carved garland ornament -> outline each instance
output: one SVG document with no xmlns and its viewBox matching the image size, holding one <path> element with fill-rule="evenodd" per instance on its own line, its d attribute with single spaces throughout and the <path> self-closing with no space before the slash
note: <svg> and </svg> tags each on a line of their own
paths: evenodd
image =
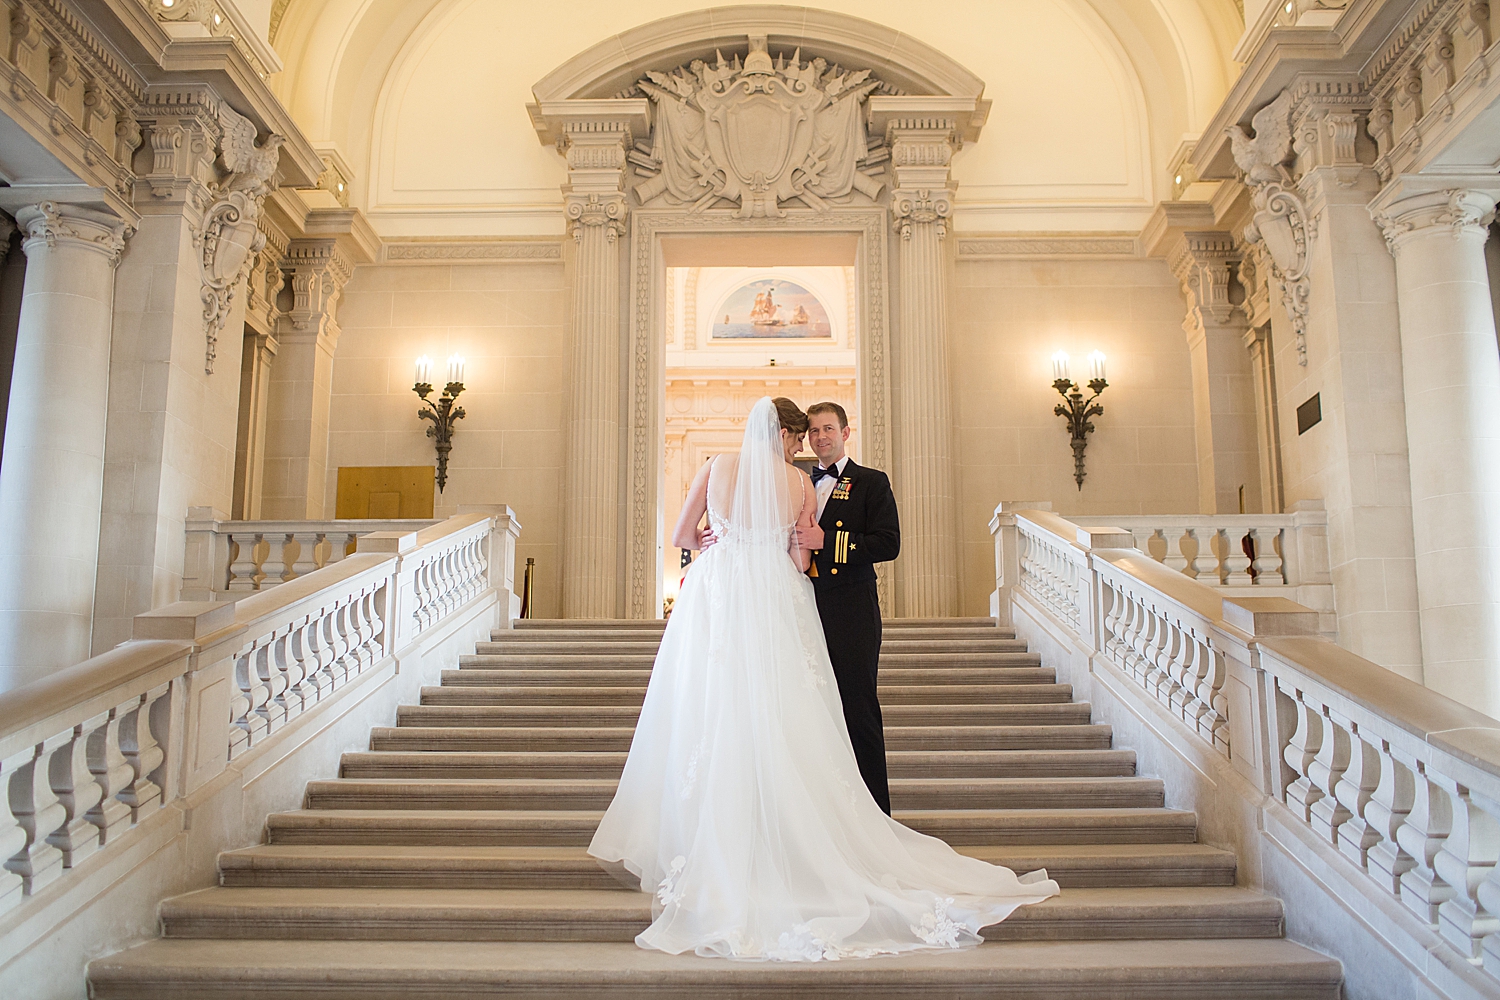
<svg viewBox="0 0 1500 1000">
<path fill-rule="evenodd" d="M 643 205 L 661 197 L 669 205 L 688 205 L 691 212 L 702 211 L 722 199 L 739 204 L 739 217 L 785 216 L 782 203 L 795 198 L 822 213 L 833 203 L 847 203 L 854 191 L 874 200 L 884 185 L 866 172 L 876 170 L 862 111 L 868 95 L 883 84 L 870 78 L 870 70 L 846 71 L 817 57 L 804 65 L 798 49 L 789 60 L 784 56 L 773 62 L 763 35 L 750 37 L 749 52 L 742 64 L 738 56 L 727 62 L 720 53 L 712 66 L 700 59 L 670 73 L 650 72 L 636 86 L 657 105 L 656 120 L 649 155 L 639 148 L 629 154 L 638 174 L 649 178 L 634 189 Z"/>
<path fill-rule="evenodd" d="M 223 330 L 233 303 L 236 289 L 266 241 L 257 224 L 264 199 L 271 192 L 284 138 L 274 133 L 258 146 L 254 124 L 225 105 L 218 110 L 223 134 L 220 145 L 222 160 L 229 173 L 223 182 L 212 189 L 214 199 L 205 212 L 203 227 L 197 235 L 203 284 L 201 294 L 206 338 L 205 373 L 213 374 L 218 336 Z"/>
<path fill-rule="evenodd" d="M 1231 139 L 1234 158 L 1252 191 L 1253 218 L 1243 232 L 1246 243 L 1263 243 L 1269 253 L 1273 269 L 1281 280 L 1283 303 L 1294 328 L 1299 365 L 1306 366 L 1306 331 L 1310 285 L 1307 274 L 1313 232 L 1304 202 L 1296 191 L 1284 163 L 1289 154 L 1292 136 L 1289 120 L 1291 93 L 1287 89 L 1252 118 L 1253 138 L 1237 125 L 1226 130 Z"/>
</svg>

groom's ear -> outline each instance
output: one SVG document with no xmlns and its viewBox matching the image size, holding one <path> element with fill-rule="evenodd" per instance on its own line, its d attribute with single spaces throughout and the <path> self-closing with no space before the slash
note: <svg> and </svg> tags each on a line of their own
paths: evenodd
<svg viewBox="0 0 1500 1000">
<path fill-rule="evenodd" d="M 841 429 L 842 440 L 846 443 L 850 435 L 851 429 L 848 425 L 844 425 Z"/>
</svg>

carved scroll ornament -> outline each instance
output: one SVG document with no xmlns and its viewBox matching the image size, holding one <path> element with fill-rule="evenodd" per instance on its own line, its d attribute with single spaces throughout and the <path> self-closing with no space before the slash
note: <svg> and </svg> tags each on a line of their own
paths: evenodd
<svg viewBox="0 0 1500 1000">
<path fill-rule="evenodd" d="M 1262 243 L 1269 254 L 1272 267 L 1282 283 L 1283 303 L 1294 329 L 1299 364 L 1306 366 L 1306 328 L 1310 287 L 1307 275 L 1312 229 L 1306 208 L 1284 164 L 1290 153 L 1292 134 L 1289 120 L 1291 91 L 1285 91 L 1252 118 L 1253 138 L 1237 125 L 1228 129 L 1235 161 L 1252 190 L 1253 217 L 1243 232 L 1246 243 Z"/>
<path fill-rule="evenodd" d="M 223 130 L 220 154 L 229 173 L 225 180 L 213 189 L 214 199 L 206 211 L 198 239 L 203 285 L 201 296 L 203 302 L 206 342 L 205 373 L 213 374 L 218 336 L 227 321 L 236 289 L 266 241 L 257 224 L 264 199 L 272 189 L 283 137 L 273 134 L 257 146 L 254 124 L 227 107 L 220 107 L 220 123 Z"/>
<path fill-rule="evenodd" d="M 845 71 L 818 57 L 804 64 L 798 51 L 773 62 L 763 36 L 751 36 L 748 57 L 726 61 L 720 53 L 712 66 L 700 59 L 670 73 L 651 72 L 637 85 L 657 106 L 650 156 L 632 153 L 637 172 L 650 178 L 634 190 L 643 204 L 659 197 L 699 212 L 721 199 L 739 203 L 739 217 L 784 216 L 781 204 L 796 197 L 820 212 L 856 191 L 873 200 L 884 185 L 866 173 L 873 165 L 862 109 L 868 95 L 882 85 L 867 70 Z"/>
</svg>

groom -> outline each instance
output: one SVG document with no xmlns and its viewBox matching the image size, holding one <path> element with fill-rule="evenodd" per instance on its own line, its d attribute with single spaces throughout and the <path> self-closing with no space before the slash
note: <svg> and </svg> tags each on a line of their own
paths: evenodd
<svg viewBox="0 0 1500 1000">
<path fill-rule="evenodd" d="M 877 698 L 877 673 L 882 630 L 874 564 L 895 559 L 901 546 L 897 506 L 886 474 L 856 465 L 844 451 L 850 433 L 845 409 L 835 402 L 821 402 L 808 407 L 808 441 L 820 464 L 812 473 L 818 501 L 817 526 L 799 533 L 798 544 L 813 554 L 809 570 L 850 737 L 861 774 L 875 800 L 887 814 L 891 814 L 881 711 Z"/>
</svg>

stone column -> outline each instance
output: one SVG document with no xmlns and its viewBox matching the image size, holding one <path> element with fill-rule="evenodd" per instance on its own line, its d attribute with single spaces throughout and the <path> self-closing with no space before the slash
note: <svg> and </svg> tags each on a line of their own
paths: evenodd
<svg viewBox="0 0 1500 1000">
<path fill-rule="evenodd" d="M 232 517 L 238 520 L 260 520 L 263 502 L 266 432 L 272 364 L 279 347 L 277 340 L 270 333 L 259 333 L 247 327 L 242 346 L 240 405 L 236 449 Z"/>
<path fill-rule="evenodd" d="M 336 320 L 336 305 L 342 289 L 352 275 L 352 263 L 334 239 L 305 239 L 291 242 L 285 262 L 293 290 L 293 308 L 279 320 L 276 361 L 269 374 L 265 444 L 262 516 L 267 519 L 322 519 L 333 515 L 327 492 L 327 460 L 333 360 L 340 330 Z"/>
<path fill-rule="evenodd" d="M 1500 718 L 1500 490 L 1500 430 L 1491 411 L 1500 395 L 1500 359 L 1483 249 L 1497 195 L 1474 190 L 1450 189 L 1399 196 L 1404 186 L 1399 180 L 1372 207 L 1395 258 L 1424 678 L 1426 686 Z"/>
<path fill-rule="evenodd" d="M 1260 462 L 1256 430 L 1254 376 L 1243 338 L 1246 328 L 1243 312 L 1232 304 L 1229 295 L 1232 270 L 1241 257 L 1229 232 L 1192 231 L 1183 233 L 1168 256 L 1170 265 L 1181 285 L 1188 309 L 1183 323 L 1192 365 L 1200 512 L 1210 514 L 1239 514 L 1240 491 L 1243 486 L 1246 512 L 1262 512 Z"/>
<path fill-rule="evenodd" d="M 3 463 L 3 435 L 11 381 L 11 367 L 13 363 L 25 268 L 25 254 L 21 253 L 9 256 L 10 240 L 17 230 L 11 218 L 0 213 L 0 463 Z"/>
<path fill-rule="evenodd" d="M 563 616 L 570 618 L 610 618 L 619 615 L 619 524 L 621 500 L 619 482 L 621 396 L 620 238 L 626 233 L 626 201 L 623 192 L 625 154 L 629 144 L 629 128 L 595 124 L 565 130 L 570 182 L 564 187 L 565 209 L 574 242 L 571 381 L 563 505 Z"/>
<path fill-rule="evenodd" d="M 46 202 L 16 212 L 27 257 L 0 488 L 0 687 L 15 686 L 89 657 L 99 543 L 115 268 L 129 233 L 119 218 L 86 209 Z"/>
<path fill-rule="evenodd" d="M 1255 402 L 1255 425 L 1259 463 L 1261 512 L 1280 513 L 1284 508 L 1275 383 L 1274 352 L 1270 343 L 1270 327 L 1269 323 L 1247 328 L 1242 339 L 1249 353 Z"/>
<path fill-rule="evenodd" d="M 902 552 L 897 567 L 897 615 L 904 617 L 938 617 L 956 615 L 958 607 L 957 504 L 956 463 L 947 348 L 947 278 L 942 246 L 950 214 L 954 184 L 948 174 L 956 136 L 954 124 L 926 119 L 918 122 L 891 122 L 887 129 L 895 175 L 891 206 L 898 235 L 899 311 L 892 333 L 894 471 L 891 476 L 901 518 Z"/>
</svg>

